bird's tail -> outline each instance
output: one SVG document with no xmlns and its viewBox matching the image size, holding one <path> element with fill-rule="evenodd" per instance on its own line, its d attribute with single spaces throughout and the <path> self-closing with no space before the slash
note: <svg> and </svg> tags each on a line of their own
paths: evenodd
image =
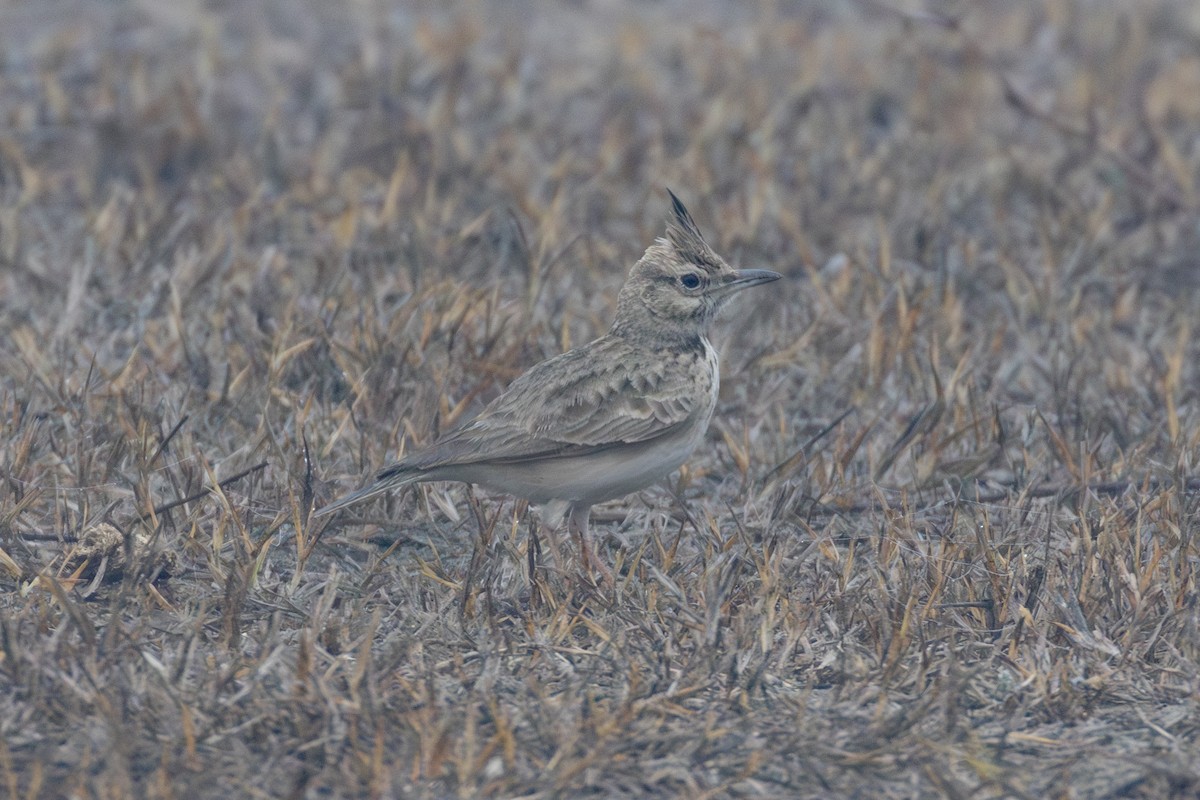
<svg viewBox="0 0 1200 800">
<path fill-rule="evenodd" d="M 314 518 L 324 516 L 395 488 L 417 481 L 419 473 L 393 465 L 382 470 L 377 474 L 374 482 L 363 488 L 342 497 L 329 504 L 324 506 L 313 513 Z"/>
</svg>

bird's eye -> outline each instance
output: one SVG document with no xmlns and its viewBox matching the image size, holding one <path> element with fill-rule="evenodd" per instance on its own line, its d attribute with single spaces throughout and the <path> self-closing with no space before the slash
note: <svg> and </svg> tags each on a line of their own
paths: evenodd
<svg viewBox="0 0 1200 800">
<path fill-rule="evenodd" d="M 701 285 L 701 277 L 695 273 L 687 273 L 678 278 L 682 287 L 689 290 L 693 290 L 697 288 Z"/>
</svg>

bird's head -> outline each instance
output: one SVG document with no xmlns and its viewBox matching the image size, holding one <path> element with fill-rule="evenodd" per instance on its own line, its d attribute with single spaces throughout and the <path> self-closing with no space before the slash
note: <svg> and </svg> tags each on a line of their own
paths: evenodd
<svg viewBox="0 0 1200 800">
<path fill-rule="evenodd" d="M 705 333 L 722 307 L 742 289 L 779 279 L 781 275 L 772 271 L 757 269 L 735 270 L 705 242 L 691 216 L 680 200 L 668 189 L 672 204 L 672 214 L 668 221 L 665 238 L 659 238 L 633 267 L 618 297 L 618 307 L 613 329 L 616 333 L 674 335 L 691 338 Z"/>
</svg>

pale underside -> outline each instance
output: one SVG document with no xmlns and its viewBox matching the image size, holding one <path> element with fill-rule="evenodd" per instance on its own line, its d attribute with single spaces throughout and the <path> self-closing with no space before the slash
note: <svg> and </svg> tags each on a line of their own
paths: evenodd
<svg viewBox="0 0 1200 800">
<path fill-rule="evenodd" d="M 516 380 L 472 421 L 429 447 L 379 471 L 374 484 L 333 504 L 339 508 L 371 495 L 413 482 L 439 480 L 474 483 L 559 510 L 565 505 L 582 508 L 645 488 L 681 465 L 704 436 L 717 401 L 718 357 L 708 341 L 699 337 L 687 346 L 650 349 L 619 337 L 607 336 L 537 365 Z"/>
</svg>

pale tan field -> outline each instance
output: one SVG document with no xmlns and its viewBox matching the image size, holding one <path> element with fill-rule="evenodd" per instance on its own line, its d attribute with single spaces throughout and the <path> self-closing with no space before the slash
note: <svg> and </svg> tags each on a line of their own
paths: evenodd
<svg viewBox="0 0 1200 800">
<path fill-rule="evenodd" d="M 16 797 L 371 797 L 1188 798 L 1200 795 L 1200 330 L 1200 7 L 1191 2 L 755 3 L 612 0 L 431 3 L 82 2 L 5 3 L 0 19 L 0 794 Z M 688 204 L 709 241 L 735 265 L 776 269 L 785 280 L 747 294 L 716 333 L 725 372 L 716 421 L 683 472 L 661 487 L 595 508 L 598 552 L 618 573 L 613 591 L 580 576 L 569 541 L 554 546 L 523 504 L 451 483 L 412 488 L 319 523 L 307 515 L 398 454 L 463 421 L 529 365 L 605 331 L 627 268 L 662 230 L 669 186 Z"/>
</svg>

